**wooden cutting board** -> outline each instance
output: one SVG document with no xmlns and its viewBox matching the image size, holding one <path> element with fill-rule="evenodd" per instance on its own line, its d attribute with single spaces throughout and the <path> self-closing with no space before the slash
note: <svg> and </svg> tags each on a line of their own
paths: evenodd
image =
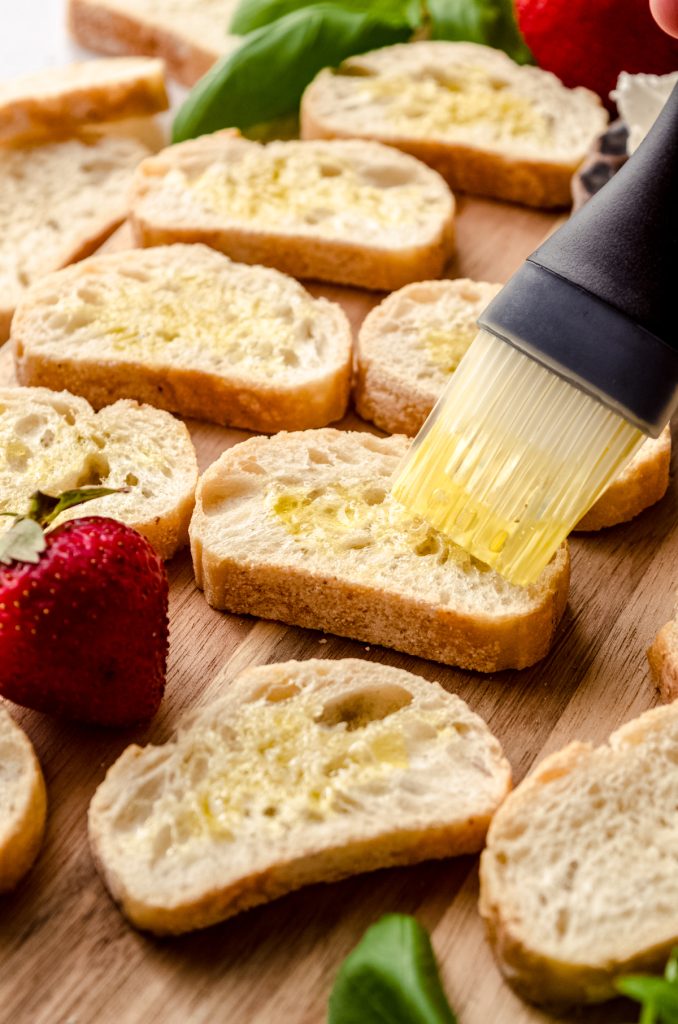
<svg viewBox="0 0 678 1024">
<path fill-rule="evenodd" d="M 36 866 L 15 893 L 2 898 L 0 928 L 2 963 L 0 1021 L 19 1024 L 324 1024 L 327 997 L 339 964 L 371 922 L 387 911 L 414 913 L 431 932 L 447 991 L 462 1024 L 518 1024 L 578 1020 L 588 1024 L 633 1020 L 636 1011 L 619 1003 L 556 1018 L 524 1005 L 503 982 L 494 964 L 477 911 L 477 858 L 469 857 L 361 876 L 336 885 L 312 887 L 199 934 L 160 941 L 132 931 L 114 907 L 95 872 L 86 841 L 87 804 L 106 769 L 130 741 L 164 740 L 185 708 L 211 700 L 214 677 L 226 665 L 232 675 L 248 665 L 288 659 L 358 657 L 406 668 L 456 691 L 484 718 L 501 741 L 518 780 L 542 757 L 576 738 L 602 742 L 614 728 L 657 702 L 644 653 L 659 627 L 671 616 L 678 554 L 677 501 L 674 484 L 665 500 L 630 524 L 572 540 L 573 568 L 570 602 L 550 656 L 532 669 L 485 676 L 448 668 L 383 649 L 268 622 L 213 612 L 195 586 L 187 551 L 168 564 L 171 586 L 171 647 L 167 697 L 147 732 L 113 733 L 73 727 L 22 709 L 12 709 L 35 743 L 46 774 L 51 808 L 46 842 Z M 548 214 L 471 199 L 460 202 L 458 253 L 450 274 L 504 282 L 557 222 Z M 190 423 L 202 468 L 246 434 L 204 424 Z M 355 328 L 377 299 L 358 290 L 312 287 L 344 305 Z M 0 350 L 0 384 L 13 382 L 10 352 Z M 124 231 L 113 244 L 119 248 L 131 244 Z M 353 416 L 342 425 L 369 429 Z"/>
</svg>

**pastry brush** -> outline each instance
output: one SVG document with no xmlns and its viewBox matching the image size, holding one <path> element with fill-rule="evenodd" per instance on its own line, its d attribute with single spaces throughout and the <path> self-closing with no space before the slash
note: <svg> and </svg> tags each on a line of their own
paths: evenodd
<svg viewBox="0 0 678 1024">
<path fill-rule="evenodd" d="M 608 184 L 527 259 L 477 320 L 481 329 L 414 443 L 392 486 L 395 499 L 511 581 L 525 586 L 535 580 L 569 532 L 631 458 L 648 435 L 658 436 L 678 403 L 678 85 L 642 144 Z"/>
</svg>

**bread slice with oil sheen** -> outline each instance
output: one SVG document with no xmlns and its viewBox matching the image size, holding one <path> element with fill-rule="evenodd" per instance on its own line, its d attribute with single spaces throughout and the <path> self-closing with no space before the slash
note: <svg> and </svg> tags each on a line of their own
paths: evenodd
<svg viewBox="0 0 678 1024">
<path fill-rule="evenodd" d="M 159 933 L 177 933 L 207 926 L 308 884 L 334 881 L 355 873 L 477 851 L 482 846 L 489 821 L 510 788 L 510 768 L 497 741 L 479 716 L 439 685 L 398 669 L 356 659 L 295 661 L 250 668 L 231 681 L 223 680 L 223 697 L 191 714 L 171 740 L 161 746 L 129 747 L 108 772 L 89 806 L 89 834 L 95 861 L 115 901 L 134 925 Z"/>
<path fill-rule="evenodd" d="M 265 145 L 244 139 L 234 130 L 224 130 L 167 148 L 141 164 L 135 177 L 131 219 L 137 242 L 145 247 L 174 242 L 204 242 L 240 262 L 270 265 L 292 276 L 390 290 L 422 277 L 439 277 L 453 249 L 454 199 L 442 177 L 412 157 L 375 142 L 345 141 L 275 141 Z"/>
<path fill-rule="evenodd" d="M 405 437 L 378 438 L 369 434 L 325 429 L 250 439 L 225 452 L 201 477 L 190 532 L 196 581 L 212 607 L 332 632 L 445 663 L 488 672 L 528 666 L 547 654 L 566 603 L 569 572 L 568 546 L 563 545 L 536 583 L 525 589 L 509 583 L 395 503 L 389 493 L 392 476 L 409 445 Z"/>
<path fill-rule="evenodd" d="M 368 314 L 359 331 L 355 361 L 354 400 L 359 414 L 388 433 L 402 432 L 414 436 L 422 426 L 478 331 L 477 318 L 501 285 L 465 279 L 415 282 L 389 295 Z M 578 524 L 578 531 L 592 531 L 626 522 L 662 498 L 668 488 L 671 451 L 670 429 L 666 428 L 658 439 L 649 439 Z"/>
<path fill-rule="evenodd" d="M 241 41 L 239 37 L 229 35 L 228 26 L 236 6 L 235 0 L 151 0 L 68 0 L 68 24 L 70 32 L 79 43 L 88 49 L 105 54 L 141 54 L 161 57 L 166 61 L 169 73 L 185 85 L 192 86 L 219 58 L 237 47 Z"/>
<path fill-rule="evenodd" d="M 583 88 L 567 89 L 553 74 L 532 66 L 519 66 L 500 50 L 468 42 L 421 41 L 387 47 L 345 60 L 339 68 L 322 71 L 305 91 L 300 108 L 303 139 L 354 138 L 376 139 L 412 154 L 440 172 L 452 188 L 538 207 L 570 206 L 570 178 L 608 122 L 607 115 L 597 95 Z"/>
<path fill-rule="evenodd" d="M 17 379 L 20 383 L 70 389 L 88 399 L 97 409 L 124 396 L 187 416 L 256 431 L 272 431 L 321 426 L 344 416 L 350 388 L 352 342 L 349 322 L 341 307 L 322 298 L 314 299 L 299 283 L 272 269 L 237 264 L 206 246 L 180 244 L 93 257 L 42 280 L 29 293 L 14 317 L 12 335 Z"/>
<path fill-rule="evenodd" d="M 26 147 L 0 146 L 0 221 L 3 225 L 0 248 L 0 343 L 8 337 L 13 311 L 31 284 L 46 274 L 89 255 L 120 225 L 129 210 L 129 189 L 134 168 L 148 153 L 148 148 L 132 138 L 109 137 L 91 133 L 76 138 Z"/>
<path fill-rule="evenodd" d="M 0 892 L 5 892 L 13 888 L 31 867 L 39 851 L 44 834 L 47 805 L 45 783 L 39 763 L 32 745 L 24 731 L 17 725 L 4 707 L 0 704 L 0 742 L 3 746 L 0 767 Z"/>
<path fill-rule="evenodd" d="M 198 474 L 196 455 L 186 426 L 166 412 L 130 401 L 119 401 L 96 414 L 88 402 L 67 392 L 58 393 L 42 388 L 0 388 L 0 512 L 26 513 L 32 493 L 38 489 L 55 496 L 64 490 L 95 485 L 127 489 L 122 493 L 92 500 L 61 515 L 57 522 L 82 516 L 99 515 L 117 519 L 136 529 L 148 539 L 162 558 L 169 558 L 186 543 Z M 12 519 L 0 516 L 0 533 L 9 527 Z"/>
<path fill-rule="evenodd" d="M 500 966 L 508 981 L 527 999 L 547 1003 L 597 1002 L 616 996 L 615 981 L 621 974 L 662 968 L 672 947 L 678 942 L 678 880 L 676 807 L 678 803 L 678 703 L 647 712 L 619 729 L 600 748 L 577 742 L 546 758 L 513 792 L 493 819 L 481 863 L 480 907 Z"/>
<path fill-rule="evenodd" d="M 47 136 L 66 136 L 77 132 L 81 127 L 95 123 L 152 115 L 167 108 L 168 100 L 165 88 L 163 63 L 159 60 L 141 57 L 91 60 L 29 74 L 0 84 L 0 142 L 25 142 Z"/>
</svg>

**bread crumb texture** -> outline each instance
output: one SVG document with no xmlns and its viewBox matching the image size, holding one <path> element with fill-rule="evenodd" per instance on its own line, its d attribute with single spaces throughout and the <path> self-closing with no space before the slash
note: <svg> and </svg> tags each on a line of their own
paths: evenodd
<svg viewBox="0 0 678 1024">
<path fill-rule="evenodd" d="M 615 978 L 629 971 L 660 967 L 678 938 L 678 821 L 675 814 L 678 801 L 678 705 L 652 710 L 613 733 L 608 744 L 595 748 L 577 742 L 546 758 L 509 798 L 493 821 L 481 865 L 481 908 L 501 966 L 510 982 L 531 999 L 544 1002 L 589 1002 L 613 997 Z"/>
<path fill-rule="evenodd" d="M 393 668 L 352 659 L 340 661 L 311 660 L 250 669 L 229 684 L 223 698 L 190 716 L 173 740 L 160 747 L 130 748 L 115 764 L 95 796 L 90 813 L 90 832 L 104 873 L 124 908 L 143 926 L 153 922 L 156 908 L 164 908 L 178 931 L 193 921 L 190 904 L 204 899 L 202 924 L 273 897 L 266 890 L 267 875 L 286 877 L 284 889 L 381 866 L 478 849 L 490 816 L 510 786 L 510 772 L 499 745 L 480 718 L 438 685 Z"/>
</svg>

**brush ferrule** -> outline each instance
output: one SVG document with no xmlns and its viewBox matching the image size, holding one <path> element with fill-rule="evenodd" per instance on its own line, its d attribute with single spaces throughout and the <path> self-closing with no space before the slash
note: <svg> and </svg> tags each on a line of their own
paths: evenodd
<svg viewBox="0 0 678 1024">
<path fill-rule="evenodd" d="M 609 304 L 543 266 L 528 259 L 478 319 L 479 325 L 509 343 L 600 401 L 649 435 L 657 436 L 668 421 L 678 402 L 678 352 Z"/>
</svg>

